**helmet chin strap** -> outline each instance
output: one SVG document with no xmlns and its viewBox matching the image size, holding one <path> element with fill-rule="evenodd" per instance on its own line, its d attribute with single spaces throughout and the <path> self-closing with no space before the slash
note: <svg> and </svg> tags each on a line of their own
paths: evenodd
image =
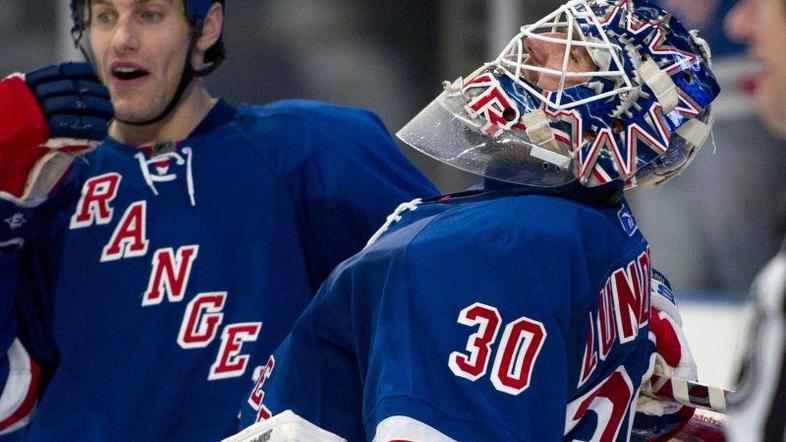
<svg viewBox="0 0 786 442">
<path fill-rule="evenodd" d="M 213 63 L 202 69 L 198 70 L 194 69 L 191 62 L 191 57 L 197 41 L 201 34 L 203 21 L 199 21 L 194 24 L 188 48 L 185 59 L 184 68 L 177 88 L 173 97 L 163 111 L 154 118 L 142 121 L 133 121 L 125 120 L 115 117 L 116 120 L 124 124 L 136 126 L 145 126 L 154 124 L 166 118 L 178 105 L 186 89 L 195 78 L 204 76 L 210 73 L 217 68 L 218 63 Z"/>
</svg>

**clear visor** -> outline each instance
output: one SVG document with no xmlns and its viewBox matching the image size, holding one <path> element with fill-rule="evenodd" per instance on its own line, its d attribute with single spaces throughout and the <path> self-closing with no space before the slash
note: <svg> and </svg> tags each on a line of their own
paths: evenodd
<svg viewBox="0 0 786 442">
<path fill-rule="evenodd" d="M 714 121 L 713 113 L 711 106 L 681 127 L 672 135 L 667 152 L 638 170 L 636 174 L 636 185 L 643 187 L 659 187 L 679 175 L 689 166 L 705 143 L 710 134 Z"/>
<path fill-rule="evenodd" d="M 507 182 L 546 187 L 555 187 L 575 180 L 574 165 L 569 148 L 559 142 L 543 146 L 531 142 L 525 130 L 515 127 L 502 131 L 495 137 L 488 136 L 488 119 L 482 116 L 471 116 L 466 109 L 467 101 L 461 91 L 461 80 L 457 80 L 401 129 L 397 134 L 400 139 L 415 149 L 444 163 L 470 173 Z"/>
</svg>

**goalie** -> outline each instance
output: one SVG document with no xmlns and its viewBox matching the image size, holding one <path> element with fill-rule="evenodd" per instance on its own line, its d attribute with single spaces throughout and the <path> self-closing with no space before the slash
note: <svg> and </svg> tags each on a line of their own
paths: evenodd
<svg viewBox="0 0 786 442">
<path fill-rule="evenodd" d="M 397 134 L 412 147 L 450 165 L 485 177 L 483 189 L 402 204 L 362 252 L 337 267 L 274 356 L 259 370 L 257 383 L 248 397 L 241 417 L 244 425 L 256 423 L 233 441 L 275 436 L 277 427 L 265 421 L 282 412 L 287 431 L 306 431 L 313 438 L 283 440 L 472 441 L 629 440 L 641 385 L 651 375 L 655 361 L 683 376 L 696 376 L 691 357 L 680 337 L 678 316 L 666 289 L 665 279 L 653 275 L 650 249 L 622 195 L 625 188 L 659 186 L 686 168 L 709 134 L 712 121 L 710 106 L 720 91 L 709 67 L 709 47 L 667 12 L 644 2 L 572 0 L 535 24 L 524 26 L 498 58 L 451 84 Z M 673 432 L 691 413 L 667 404 L 648 403 L 640 410 L 651 415 L 636 424 L 635 439 L 646 439 Z"/>
</svg>

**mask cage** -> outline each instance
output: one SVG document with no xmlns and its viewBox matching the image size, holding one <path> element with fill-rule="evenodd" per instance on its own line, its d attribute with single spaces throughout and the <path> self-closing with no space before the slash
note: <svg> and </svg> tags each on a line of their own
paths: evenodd
<svg viewBox="0 0 786 442">
<path fill-rule="evenodd" d="M 609 40 L 600 21 L 586 0 L 572 0 L 536 23 L 523 26 L 520 33 L 516 35 L 497 58 L 480 69 L 500 67 L 509 78 L 554 110 L 568 110 L 585 104 L 623 94 L 634 89 L 631 78 L 626 74 L 620 53 L 623 49 Z M 531 57 L 525 45 L 527 38 L 564 46 L 564 52 L 561 70 L 554 69 L 531 64 Z M 601 77 L 614 82 L 614 89 L 583 99 L 565 99 L 565 90 L 575 86 L 565 87 L 568 78 L 585 78 L 589 81 L 592 77 Z M 569 72 L 571 50 L 577 47 L 584 48 L 591 56 L 598 70 L 576 72 Z M 525 79 L 527 71 L 559 77 L 559 87 L 554 93 L 544 94 L 542 90 Z M 555 33 L 564 35 L 564 38 L 550 35 Z"/>
</svg>

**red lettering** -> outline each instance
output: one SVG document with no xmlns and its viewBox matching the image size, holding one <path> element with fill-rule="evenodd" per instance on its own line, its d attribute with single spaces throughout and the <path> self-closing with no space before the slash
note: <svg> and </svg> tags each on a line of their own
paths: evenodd
<svg viewBox="0 0 786 442">
<path fill-rule="evenodd" d="M 100 262 L 114 261 L 119 259 L 144 256 L 147 252 L 149 242 L 146 237 L 146 201 L 139 201 L 129 206 L 116 228 L 108 244 L 104 247 Z"/>
<path fill-rule="evenodd" d="M 638 257 L 638 265 L 641 275 L 640 279 L 641 285 L 640 292 L 642 295 L 642 307 L 640 311 L 639 320 L 640 327 L 641 327 L 649 323 L 650 303 L 651 297 L 650 292 L 651 288 L 652 271 L 650 261 L 651 252 L 648 247 L 647 250 Z"/>
<path fill-rule="evenodd" d="M 239 323 L 226 326 L 222 334 L 221 344 L 216 361 L 212 364 L 208 380 L 214 380 L 227 378 L 241 376 L 245 370 L 250 356 L 240 354 L 243 343 L 256 341 L 262 326 L 262 322 L 256 322 L 252 323 Z"/>
<path fill-rule="evenodd" d="M 616 339 L 615 315 L 612 296 L 611 281 L 608 280 L 602 293 L 599 306 L 598 317 L 600 360 L 605 361 Z"/>
<path fill-rule="evenodd" d="M 547 335 L 543 323 L 523 317 L 507 325 L 500 341 L 500 347 L 497 352 L 491 376 L 492 383 L 498 391 L 514 395 L 518 395 L 529 387 L 533 366 L 538 357 Z"/>
<path fill-rule="evenodd" d="M 509 128 L 518 123 L 520 115 L 518 109 L 512 100 L 508 96 L 497 79 L 492 74 L 486 74 L 478 77 L 466 85 L 464 89 L 465 93 L 469 88 L 482 87 L 486 87 L 485 91 L 478 95 L 466 106 L 473 111 L 471 116 L 477 117 L 482 115 L 486 122 L 485 126 L 482 128 L 483 132 L 490 136 L 495 137 L 499 135 L 505 128 Z M 504 114 L 507 110 L 513 112 L 509 120 L 505 118 Z"/>
<path fill-rule="evenodd" d="M 84 184 L 81 191 L 81 196 L 76 208 L 76 211 L 70 221 L 70 229 L 77 229 L 87 227 L 94 224 L 101 225 L 107 224 L 111 221 L 113 214 L 113 209 L 108 204 L 115 199 L 122 176 L 113 172 L 88 179 Z"/>
<path fill-rule="evenodd" d="M 227 297 L 227 292 L 218 292 L 214 293 L 203 293 L 198 295 L 192 300 L 188 304 L 179 333 L 178 339 L 178 343 L 182 348 L 187 349 L 200 348 L 205 347 L 213 341 L 217 333 L 217 330 L 223 319 L 223 315 L 222 311 Z"/>
<path fill-rule="evenodd" d="M 491 306 L 476 302 L 459 313 L 458 323 L 472 327 L 479 326 L 477 333 L 472 334 L 467 341 L 466 348 L 468 355 L 457 351 L 452 352 L 449 359 L 449 367 L 454 374 L 469 380 L 475 381 L 486 373 L 491 351 L 490 347 L 495 341 L 501 320 L 498 310 Z"/>
<path fill-rule="evenodd" d="M 641 316 L 644 301 L 640 292 L 641 288 L 638 271 L 635 260 L 626 267 L 616 270 L 611 277 L 612 288 L 617 316 L 617 323 L 620 343 L 624 343 L 632 341 L 637 336 L 640 325 L 639 320 Z M 645 296 L 649 296 L 648 292 Z"/>
<path fill-rule="evenodd" d="M 254 387 L 248 401 L 249 405 L 255 410 L 257 410 L 257 416 L 256 421 L 266 420 L 271 417 L 271 413 L 267 407 L 263 403 L 265 392 L 263 391 L 263 387 L 266 381 L 270 376 L 275 366 L 275 358 L 271 355 L 265 366 L 261 368 Z"/>
<path fill-rule="evenodd" d="M 594 434 L 586 440 L 605 442 L 612 442 L 616 440 L 629 409 L 633 395 L 633 386 L 624 366 L 619 366 L 616 371 L 590 391 L 581 397 L 574 400 L 568 405 L 567 415 L 568 419 L 565 432 L 566 436 L 586 415 L 589 410 L 593 411 L 597 418 L 597 424 Z"/>
<path fill-rule="evenodd" d="M 147 306 L 159 304 L 163 301 L 163 292 L 165 292 L 170 302 L 179 302 L 183 299 L 190 276 L 192 265 L 198 255 L 199 245 L 192 245 L 179 248 L 176 255 L 172 248 L 159 249 L 154 255 L 148 287 L 143 297 L 142 306 Z"/>
<path fill-rule="evenodd" d="M 587 340 L 585 346 L 582 368 L 578 385 L 579 387 L 587 381 L 597 366 L 597 353 L 594 348 L 594 321 L 591 311 L 589 317 L 587 336 Z"/>
</svg>

